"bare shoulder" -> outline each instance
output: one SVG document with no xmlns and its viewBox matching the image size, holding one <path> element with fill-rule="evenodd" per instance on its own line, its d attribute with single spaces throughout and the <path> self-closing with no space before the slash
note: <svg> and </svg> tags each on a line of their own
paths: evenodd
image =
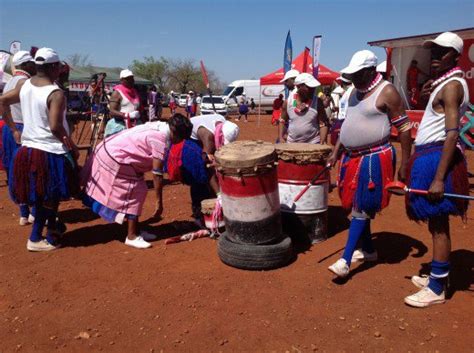
<svg viewBox="0 0 474 353">
<path fill-rule="evenodd" d="M 399 97 L 400 95 L 398 91 L 395 86 L 391 83 L 389 83 L 385 85 L 385 86 L 382 90 L 381 95 L 382 97 L 382 95 L 389 98 L 392 97 Z"/>
</svg>

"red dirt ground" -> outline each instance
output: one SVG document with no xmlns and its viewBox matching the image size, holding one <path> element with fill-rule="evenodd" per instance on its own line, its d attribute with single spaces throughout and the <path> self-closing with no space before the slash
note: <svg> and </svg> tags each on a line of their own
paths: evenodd
<svg viewBox="0 0 474 353">
<path fill-rule="evenodd" d="M 452 219 L 453 244 L 451 282 L 451 298 L 446 304 L 424 309 L 413 309 L 403 304 L 403 298 L 416 290 L 408 278 L 427 266 L 431 258 L 431 241 L 426 225 L 409 222 L 405 216 L 403 198 L 393 196 L 391 204 L 373 223 L 373 232 L 380 259 L 376 265 L 355 265 L 348 282 L 337 284 L 326 267 L 340 256 L 346 240 L 348 221 L 340 210 L 337 193 L 330 193 L 330 239 L 298 254 L 297 259 L 287 267 L 267 272 L 250 272 L 228 267 L 219 260 L 215 241 L 207 238 L 173 245 L 164 245 L 164 238 L 183 233 L 191 226 L 189 189 L 182 185 L 167 185 L 164 190 L 165 209 L 162 221 L 148 225 L 160 238 L 151 249 L 140 251 L 123 245 L 124 229 L 117 225 L 110 225 L 95 217 L 76 200 L 61 205 L 61 216 L 68 226 L 64 247 L 51 253 L 29 253 L 25 247 L 30 228 L 18 226 L 18 210 L 8 199 L 4 173 L 0 173 L 0 217 L 3 227 L 0 257 L 0 352 L 80 352 L 91 351 L 120 352 L 345 352 L 415 351 L 463 352 L 472 351 L 474 339 L 473 270 L 474 265 L 473 210 L 468 211 L 468 224 Z M 270 126 L 270 116 L 263 116 L 261 127 L 257 126 L 256 116 L 251 116 L 248 124 L 240 122 L 241 139 L 275 140 L 276 128 Z M 144 221 L 153 213 L 154 197 L 150 195 L 143 216 Z M 474 153 L 468 153 L 471 170 L 474 163 Z"/>
</svg>

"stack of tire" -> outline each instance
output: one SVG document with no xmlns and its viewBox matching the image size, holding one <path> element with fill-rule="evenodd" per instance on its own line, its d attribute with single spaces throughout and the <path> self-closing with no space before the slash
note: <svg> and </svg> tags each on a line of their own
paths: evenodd
<svg viewBox="0 0 474 353">
<path fill-rule="evenodd" d="M 273 144 L 260 141 L 238 141 L 225 146 L 216 153 L 217 172 L 222 194 L 222 203 L 226 232 L 220 237 L 218 245 L 218 254 L 221 260 L 226 264 L 237 268 L 249 270 L 269 270 L 287 265 L 293 259 L 293 252 L 291 239 L 282 233 L 277 173 L 276 168 L 277 156 Z"/>
</svg>

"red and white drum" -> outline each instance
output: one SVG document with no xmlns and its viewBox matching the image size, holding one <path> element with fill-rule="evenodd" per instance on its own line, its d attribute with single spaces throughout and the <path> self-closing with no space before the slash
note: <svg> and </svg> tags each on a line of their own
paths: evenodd
<svg viewBox="0 0 474 353">
<path fill-rule="evenodd" d="M 213 219 L 212 219 L 217 199 L 213 198 L 215 199 L 207 199 L 202 201 L 201 204 L 201 212 L 203 213 L 205 225 L 207 229 L 211 230 L 213 227 L 212 228 Z M 219 229 L 223 229 L 225 225 L 225 223 L 223 217 L 222 217 L 217 221 L 217 225 Z"/>
<path fill-rule="evenodd" d="M 273 144 L 260 141 L 238 141 L 222 147 L 215 155 L 217 164 L 217 173 L 222 195 L 222 204 L 226 229 L 226 235 L 232 242 L 258 245 L 265 244 L 272 244 L 279 241 L 283 238 L 281 229 L 280 206 L 276 165 L 277 158 Z"/>
<path fill-rule="evenodd" d="M 278 176 L 280 203 L 282 215 L 283 229 L 286 233 L 304 241 L 308 240 L 313 244 L 323 241 L 327 238 L 327 220 L 329 181 L 330 176 L 329 171 L 323 174 L 306 192 L 295 204 L 293 201 L 295 197 L 311 180 L 320 171 L 325 168 L 327 159 L 332 151 L 331 147 L 325 145 L 302 143 L 285 143 L 275 145 L 278 158 Z"/>
</svg>

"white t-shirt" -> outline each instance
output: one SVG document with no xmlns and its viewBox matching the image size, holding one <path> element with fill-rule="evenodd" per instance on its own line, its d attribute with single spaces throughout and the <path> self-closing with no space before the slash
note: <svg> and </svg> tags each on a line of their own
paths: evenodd
<svg viewBox="0 0 474 353">
<path fill-rule="evenodd" d="M 193 126 L 191 137 L 193 139 L 198 140 L 198 136 L 197 133 L 200 127 L 204 127 L 209 131 L 214 134 L 215 132 L 215 128 L 216 122 L 220 122 L 224 123 L 226 121 L 225 117 L 219 114 L 211 114 L 207 115 L 202 115 L 191 118 L 190 120 Z"/>
<path fill-rule="evenodd" d="M 459 109 L 459 117 L 461 117 L 466 111 L 469 100 L 469 91 L 465 79 L 457 77 L 452 77 L 437 86 L 431 94 L 422 119 L 417 132 L 417 135 L 414 142 L 417 146 L 446 140 L 445 121 L 446 115 L 438 113 L 432 108 L 433 101 L 438 92 L 449 82 L 455 80 L 460 82 L 463 88 L 464 94 L 463 101 Z"/>
<path fill-rule="evenodd" d="M 21 138 L 22 146 L 33 148 L 55 154 L 63 154 L 68 152 L 66 146 L 52 134 L 49 121 L 49 111 L 47 101 L 52 92 L 61 89 L 55 84 L 41 87 L 33 86 L 30 79 L 25 82 L 20 91 L 20 97 L 21 107 L 23 114 L 24 129 Z M 69 135 L 69 130 L 66 118 L 66 111 L 63 112 L 63 126 Z"/>
</svg>

